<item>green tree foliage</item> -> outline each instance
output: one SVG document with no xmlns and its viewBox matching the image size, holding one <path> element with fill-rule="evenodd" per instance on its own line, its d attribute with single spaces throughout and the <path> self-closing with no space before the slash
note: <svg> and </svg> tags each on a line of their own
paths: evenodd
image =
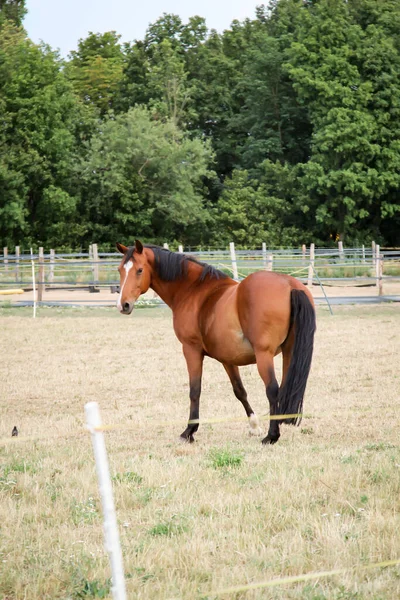
<svg viewBox="0 0 400 600">
<path fill-rule="evenodd" d="M 47 245 L 81 246 L 93 241 L 112 247 L 116 237 L 131 240 L 135 234 L 157 242 L 175 239 L 185 243 L 226 243 L 232 239 L 243 245 L 292 245 L 311 241 L 329 245 L 338 235 L 348 244 L 375 241 L 392 245 L 400 245 L 400 3 L 396 0 L 274 0 L 256 8 L 255 18 L 233 22 L 225 32 L 209 31 L 203 18 L 197 15 L 184 23 L 178 15 L 165 14 L 150 25 L 143 39 L 122 46 L 117 32 L 89 33 L 65 63 L 47 47 L 33 45 L 20 27 L 26 9 L 23 0 L 0 0 L 0 233 L 3 244 L 13 245 L 22 239 Z"/>
<path fill-rule="evenodd" d="M 380 23 L 379 14 L 386 13 L 389 8 L 400 14 L 400 7 L 391 2 L 376 3 L 375 11 L 369 15 L 369 24 L 363 17 L 364 27 L 357 20 L 358 13 L 352 11 L 352 2 L 345 3 L 340 0 L 321 0 L 302 12 L 295 38 L 288 53 L 287 68 L 300 101 L 307 105 L 313 129 L 311 156 L 303 168 L 302 182 L 305 203 L 315 212 L 315 230 L 334 233 L 349 241 L 362 238 L 366 231 L 378 236 L 382 219 L 395 216 L 399 209 L 397 194 L 400 182 L 399 90 L 400 55 L 390 34 Z"/>
<path fill-rule="evenodd" d="M 152 63 L 152 67 L 148 74 L 147 81 L 147 87 L 151 94 L 151 97 L 148 104 L 152 109 L 157 119 L 171 118 L 176 125 L 187 120 L 186 107 L 190 98 L 190 90 L 187 84 L 187 75 L 183 61 L 169 39 L 164 39 L 157 47 L 154 52 Z"/>
<path fill-rule="evenodd" d="M 56 56 L 46 47 L 38 47 L 26 38 L 24 31 L 6 21 L 0 29 L 0 117 L 2 124 L 0 135 L 0 233 L 3 244 L 12 246 L 20 242 L 40 244 L 49 243 L 56 245 L 69 244 L 72 235 L 81 233 L 82 228 L 75 224 L 77 200 L 72 179 L 75 157 L 75 147 L 84 118 L 84 114 L 62 73 Z"/>
<path fill-rule="evenodd" d="M 141 236 L 148 240 L 160 242 L 175 238 L 189 242 L 191 237 L 200 239 L 199 232 L 210 219 L 205 209 L 202 193 L 202 179 L 209 174 L 209 166 L 212 160 L 212 153 L 209 145 L 197 140 L 191 140 L 177 126 L 173 120 L 153 120 L 149 109 L 136 107 L 116 117 L 105 120 L 98 135 L 94 136 L 88 150 L 87 157 L 80 167 L 80 177 L 83 181 L 84 215 L 93 238 L 100 242 L 107 243 L 118 238 L 134 240 L 134 236 Z"/>
<path fill-rule="evenodd" d="M 113 108 L 114 97 L 119 87 L 122 75 L 124 55 L 119 40 L 120 36 L 113 31 L 102 34 L 89 33 L 87 39 L 81 39 L 78 44 L 78 50 L 71 52 L 69 61 L 65 70 L 67 76 L 72 83 L 77 94 L 85 103 L 98 108 L 102 115 Z"/>
<path fill-rule="evenodd" d="M 24 17 L 27 13 L 25 0 L 0 0 L 0 26 L 6 20 L 12 21 L 15 25 L 19 26 L 22 24 Z"/>
<path fill-rule="evenodd" d="M 117 103 L 117 109 L 124 111 L 137 104 L 145 104 L 152 107 L 156 118 L 171 118 L 183 128 L 188 128 L 196 117 L 195 106 L 192 99 L 196 89 L 189 80 L 191 76 L 190 68 L 196 69 L 197 64 L 195 58 L 196 53 L 206 36 L 206 29 L 204 20 L 198 17 L 191 18 L 188 24 L 184 25 L 178 16 L 165 14 L 149 27 L 143 42 L 139 41 L 127 47 L 126 60 Z"/>
<path fill-rule="evenodd" d="M 265 159 L 287 161 L 293 164 L 306 160 L 310 152 L 309 143 L 311 131 L 307 109 L 298 103 L 295 91 L 292 84 L 284 70 L 285 49 L 282 40 L 270 35 L 266 26 L 261 26 L 256 28 L 252 38 L 252 42 L 244 56 L 244 71 L 240 82 L 243 98 L 243 103 L 239 112 L 234 120 L 246 134 L 243 138 L 241 150 L 241 163 L 252 171 Z"/>
<path fill-rule="evenodd" d="M 260 247 L 264 241 L 269 247 L 285 245 L 289 246 L 309 241 L 301 228 L 296 226 L 294 217 L 295 211 L 293 204 L 293 190 L 296 184 L 296 172 L 288 165 L 283 165 L 279 162 L 273 163 L 268 160 L 262 163 L 259 168 L 259 176 L 257 180 L 250 176 L 247 170 L 235 170 L 233 176 L 227 180 L 217 206 L 218 215 L 217 222 L 218 226 L 217 241 L 223 245 L 233 241 L 244 247 Z"/>
</svg>

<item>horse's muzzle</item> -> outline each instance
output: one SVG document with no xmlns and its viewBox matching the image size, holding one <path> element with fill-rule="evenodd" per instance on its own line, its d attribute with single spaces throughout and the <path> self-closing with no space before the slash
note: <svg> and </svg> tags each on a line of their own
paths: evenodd
<svg viewBox="0 0 400 600">
<path fill-rule="evenodd" d="M 132 311 L 134 307 L 134 302 L 124 302 L 120 309 L 121 314 L 125 314 L 127 315 L 131 314 Z"/>
</svg>

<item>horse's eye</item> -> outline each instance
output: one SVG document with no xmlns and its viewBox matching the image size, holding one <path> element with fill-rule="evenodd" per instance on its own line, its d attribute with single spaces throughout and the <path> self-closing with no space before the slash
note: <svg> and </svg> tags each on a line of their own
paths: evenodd
<svg viewBox="0 0 400 600">
<path fill-rule="evenodd" d="M 138 275 L 142 273 L 143 272 L 143 268 L 139 268 L 137 271 L 137 273 Z"/>
</svg>

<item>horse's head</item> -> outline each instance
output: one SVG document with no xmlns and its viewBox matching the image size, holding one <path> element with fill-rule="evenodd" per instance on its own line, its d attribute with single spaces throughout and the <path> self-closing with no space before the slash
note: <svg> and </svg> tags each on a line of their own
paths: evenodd
<svg viewBox="0 0 400 600">
<path fill-rule="evenodd" d="M 120 293 L 117 302 L 117 307 L 122 314 L 130 314 L 138 297 L 149 289 L 151 278 L 150 267 L 142 244 L 139 240 L 135 240 L 135 246 L 129 248 L 121 244 L 117 243 L 117 249 L 124 255 L 118 269 L 120 274 Z"/>
</svg>

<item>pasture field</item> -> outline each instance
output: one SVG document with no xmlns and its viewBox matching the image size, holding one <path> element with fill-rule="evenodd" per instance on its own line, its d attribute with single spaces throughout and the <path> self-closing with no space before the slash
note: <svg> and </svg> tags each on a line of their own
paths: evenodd
<svg viewBox="0 0 400 600">
<path fill-rule="evenodd" d="M 400 558 L 400 307 L 395 305 L 336 308 L 332 318 L 325 308 L 319 308 L 315 354 L 305 401 L 305 416 L 299 428 L 283 427 L 279 443 L 264 448 L 259 438 L 249 437 L 247 422 L 201 425 L 193 445 L 178 443 L 178 436 L 185 429 L 189 406 L 186 369 L 179 342 L 175 339 L 169 309 L 142 309 L 125 318 L 114 309 L 40 309 L 36 320 L 31 319 L 31 310 L 0 309 L 1 354 L 0 373 L 0 599 L 4 600 L 37 600 L 109 598 L 109 566 L 103 543 L 102 519 L 90 437 L 83 429 L 85 402 L 98 400 L 104 421 L 126 427 L 109 433 L 106 440 L 113 479 L 129 598 L 142 599 L 349 600 L 390 600 L 400 597 L 400 566 L 369 570 L 357 568 L 372 563 Z M 206 358 L 200 417 L 244 416 L 244 410 L 234 396 L 222 365 Z M 276 578 L 341 568 L 350 569 L 344 574 L 264 589 L 218 594 L 224 588 Z M 252 406 L 260 416 L 267 413 L 266 397 L 255 366 L 241 369 Z M 18 439 L 10 437 L 14 424 L 21 431 Z"/>
</svg>

